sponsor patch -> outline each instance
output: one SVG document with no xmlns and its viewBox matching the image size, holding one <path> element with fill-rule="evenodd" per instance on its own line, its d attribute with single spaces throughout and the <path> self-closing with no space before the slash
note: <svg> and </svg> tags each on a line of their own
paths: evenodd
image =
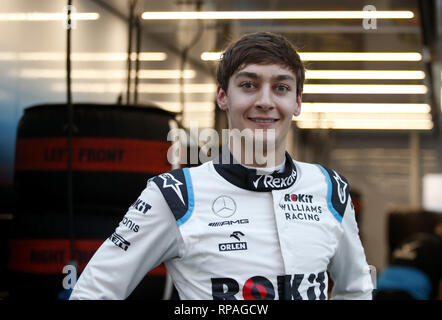
<svg viewBox="0 0 442 320">
<path fill-rule="evenodd" d="M 115 244 L 115 245 L 125 251 L 127 251 L 127 250 L 130 245 L 130 243 L 121 236 L 115 232 L 108 238 Z"/>
</svg>

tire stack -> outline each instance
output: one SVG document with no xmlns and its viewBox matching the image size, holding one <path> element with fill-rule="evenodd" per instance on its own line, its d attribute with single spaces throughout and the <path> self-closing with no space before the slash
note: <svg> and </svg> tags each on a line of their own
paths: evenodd
<svg viewBox="0 0 442 320">
<path fill-rule="evenodd" d="M 14 187 L 17 201 L 14 207 L 11 236 L 9 243 L 9 285 L 11 298 L 54 299 L 62 298 L 63 289 L 62 282 L 65 275 L 61 272 L 71 259 L 71 237 L 74 237 L 73 256 L 78 265 L 79 275 L 98 247 L 113 233 L 129 207 L 145 187 L 148 178 L 171 169 L 166 156 L 171 143 L 166 140 L 170 122 L 175 118 L 173 114 L 157 108 L 114 105 L 74 104 L 74 128 L 72 165 L 73 177 L 73 229 L 69 222 L 67 189 L 68 173 L 67 109 L 65 104 L 35 106 L 26 109 L 18 125 L 14 179 Z M 166 276 L 164 267 L 159 267 L 143 280 L 129 298 L 134 299 L 162 299 Z"/>
</svg>

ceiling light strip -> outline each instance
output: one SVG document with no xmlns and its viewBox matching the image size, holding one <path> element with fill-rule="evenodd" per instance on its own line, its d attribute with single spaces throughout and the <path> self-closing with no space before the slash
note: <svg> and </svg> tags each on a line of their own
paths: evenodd
<svg viewBox="0 0 442 320">
<path fill-rule="evenodd" d="M 181 72 L 183 74 L 183 78 L 187 79 L 191 79 L 195 78 L 196 74 L 195 70 L 187 69 L 182 72 L 178 69 L 140 69 L 138 75 L 140 79 L 180 79 Z M 96 69 L 80 69 L 72 71 L 72 79 L 127 79 L 127 71 L 123 69 L 117 70 L 108 69 L 104 70 Z M 62 69 L 21 69 L 18 73 L 19 78 L 36 79 L 64 79 L 66 76 L 66 70 Z M 134 78 L 136 73 L 134 69 L 131 74 Z M 15 75 L 15 71 L 11 71 L 11 76 Z"/>
<path fill-rule="evenodd" d="M 298 121 L 297 126 L 304 129 L 342 129 L 365 130 L 430 130 L 434 127 L 432 121 L 424 120 L 415 121 L 411 120 L 406 120 L 400 121 L 390 120 L 378 121 L 380 120 L 366 121 L 368 120 L 361 121 L 349 120 L 351 121 L 339 120 L 324 120 L 318 121 L 310 120 L 308 121 Z"/>
<path fill-rule="evenodd" d="M 422 55 L 417 52 L 300 52 L 299 54 L 301 59 L 304 61 L 422 61 Z"/>
<path fill-rule="evenodd" d="M 27 13 L 0 13 L 0 21 L 8 22 L 21 21 L 63 21 L 67 19 L 66 13 L 52 13 L 32 12 Z M 82 20 L 86 21 L 89 20 L 98 20 L 100 16 L 98 13 L 91 12 L 89 13 L 71 13 L 71 19 L 79 21 Z"/>
<path fill-rule="evenodd" d="M 228 20 L 232 19 L 236 20 L 249 19 L 259 20 L 264 19 L 298 19 L 302 20 L 315 19 L 313 20 L 322 19 L 410 19 L 414 17 L 413 11 L 161 11 L 156 12 L 144 12 L 141 19 L 148 20 Z"/>
<path fill-rule="evenodd" d="M 364 85 L 356 84 L 335 84 L 337 85 L 329 84 L 306 84 L 304 87 L 304 94 L 423 94 L 427 93 L 427 87 L 424 85 L 384 85 L 368 84 Z"/>
<path fill-rule="evenodd" d="M 395 120 L 431 120 L 432 118 L 431 114 L 427 113 L 359 113 L 355 112 L 347 113 L 331 113 L 301 112 L 301 115 L 296 118 L 298 120 L 356 120 L 372 121 Z"/>
<path fill-rule="evenodd" d="M 388 80 L 421 80 L 425 78 L 425 72 L 418 70 L 306 70 L 306 79 L 354 79 L 361 80 L 359 79 Z"/>
<path fill-rule="evenodd" d="M 299 52 L 301 60 L 306 61 L 422 61 L 422 54 L 415 52 Z M 203 52 L 200 57 L 205 61 L 216 61 L 220 60 L 222 52 Z"/>
<path fill-rule="evenodd" d="M 72 92 L 85 93 L 120 93 L 123 89 L 124 85 L 119 83 L 73 83 L 72 88 Z M 143 84 L 138 85 L 138 93 L 161 94 L 178 94 L 181 92 L 181 88 L 179 84 Z M 183 92 L 187 93 L 216 93 L 217 86 L 214 84 L 199 83 L 193 84 L 185 84 Z M 62 92 L 65 91 L 65 85 L 61 83 L 56 83 L 51 86 L 51 90 L 58 92 Z"/>
<path fill-rule="evenodd" d="M 308 112 L 316 112 L 339 113 L 355 112 L 362 113 L 429 113 L 431 109 L 430 105 L 426 104 L 398 103 L 321 103 L 303 102 L 301 108 L 301 113 Z"/>
<path fill-rule="evenodd" d="M 423 85 L 334 85 L 312 84 L 308 84 L 304 86 L 304 94 L 425 94 L 427 91 L 427 87 Z M 139 85 L 138 92 L 142 93 L 161 94 L 181 93 L 181 88 L 179 84 L 160 84 L 156 83 L 148 84 L 144 83 Z M 119 88 L 122 84 L 110 83 L 77 83 L 73 85 L 73 90 L 79 92 L 93 92 L 96 90 L 102 91 L 112 90 L 108 92 L 121 92 Z M 184 84 L 184 93 L 216 93 L 217 88 L 217 84 L 198 83 Z M 56 83 L 53 90 L 65 90 L 64 86 Z"/>
<path fill-rule="evenodd" d="M 20 52 L 16 53 L 10 52 L 0 52 L 0 61 L 13 61 L 17 60 L 22 61 L 64 61 L 67 55 L 63 52 Z M 77 61 L 126 61 L 127 59 L 127 53 L 121 52 L 74 52 L 71 56 L 72 61 Z M 167 54 L 164 52 L 140 52 L 140 61 L 163 61 L 167 59 Z M 131 53 L 131 60 L 136 61 L 136 53 Z"/>
</svg>

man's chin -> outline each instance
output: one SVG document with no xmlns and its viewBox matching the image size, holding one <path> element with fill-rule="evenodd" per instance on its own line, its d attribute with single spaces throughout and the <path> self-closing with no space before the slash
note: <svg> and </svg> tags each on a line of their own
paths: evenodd
<svg viewBox="0 0 442 320">
<path fill-rule="evenodd" d="M 263 150 L 273 150 L 275 146 L 277 141 L 276 136 L 276 129 L 258 129 L 246 128 L 242 130 L 235 129 L 229 130 L 231 139 L 236 144 L 242 145 L 245 143 L 248 147 L 252 147 L 252 149 Z"/>
<path fill-rule="evenodd" d="M 253 134 L 253 138 L 256 144 L 257 143 L 269 144 L 274 144 L 276 141 L 276 130 L 274 129 L 266 129 L 264 130 L 260 129 L 256 129 Z"/>
</svg>

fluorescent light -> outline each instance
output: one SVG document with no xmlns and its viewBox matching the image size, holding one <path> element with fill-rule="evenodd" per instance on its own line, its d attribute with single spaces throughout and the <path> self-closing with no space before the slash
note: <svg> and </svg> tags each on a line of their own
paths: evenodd
<svg viewBox="0 0 442 320">
<path fill-rule="evenodd" d="M 425 94 L 427 91 L 427 87 L 424 85 L 386 85 L 366 84 L 362 85 L 358 84 L 335 84 L 337 85 L 329 84 L 306 84 L 303 91 L 306 94 Z"/>
<path fill-rule="evenodd" d="M 323 112 L 314 112 L 314 107 L 307 111 L 304 109 L 299 117 L 293 117 L 293 121 L 295 121 L 300 128 L 321 129 L 379 129 L 402 130 L 430 130 L 433 126 L 431 114 L 422 112 L 418 113 L 406 112 L 401 113 L 397 110 L 392 112 L 387 112 L 379 110 L 373 109 L 369 111 L 365 110 L 361 112 L 357 109 L 353 109 L 352 112 L 341 112 L 345 110 L 338 110 L 331 108 Z M 382 107 L 382 104 L 376 107 Z M 348 107 L 354 104 L 349 104 Z"/>
<path fill-rule="evenodd" d="M 306 61 L 422 61 L 422 55 L 417 52 L 299 52 L 301 60 Z M 221 52 L 203 52 L 201 55 L 201 59 L 205 61 L 216 61 L 220 60 Z"/>
<path fill-rule="evenodd" d="M 123 84 L 115 83 L 72 83 L 72 91 L 82 93 L 119 93 L 123 90 L 125 91 Z M 161 94 L 177 94 L 181 92 L 180 84 L 148 84 L 144 83 L 138 86 L 138 93 Z M 184 84 L 184 93 L 216 93 L 217 86 L 214 84 L 199 83 L 201 84 Z M 52 85 L 51 90 L 61 92 L 65 91 L 65 84 L 57 83 Z"/>
<path fill-rule="evenodd" d="M 422 85 L 333 85 L 312 84 L 304 86 L 304 93 L 307 94 L 425 94 L 427 90 L 426 86 Z M 169 93 L 180 93 L 181 89 L 179 84 L 172 84 L 144 83 L 139 85 L 138 89 L 140 93 L 150 93 L 154 94 Z M 73 83 L 73 90 L 79 92 L 96 92 L 97 88 L 101 92 L 120 92 L 119 88 L 120 84 L 104 83 Z M 184 84 L 184 93 L 216 93 L 217 85 L 208 83 Z M 54 84 L 54 90 L 65 90 L 64 84 Z"/>
<path fill-rule="evenodd" d="M 420 80 L 425 78 L 425 72 L 418 70 L 306 70 L 306 79 L 396 79 L 400 80 L 409 79 L 416 79 Z"/>
<path fill-rule="evenodd" d="M 117 52 L 113 53 L 111 52 L 99 53 L 101 52 L 95 53 L 88 53 L 90 52 L 82 53 L 77 53 L 73 52 L 72 55 L 72 60 L 79 61 L 126 61 L 128 56 L 127 53 L 121 53 Z M 140 52 L 140 61 L 163 61 L 167 59 L 167 54 L 163 52 Z M 131 60 L 134 61 L 136 60 L 136 53 L 131 53 Z"/>
<path fill-rule="evenodd" d="M 306 61 L 418 61 L 422 60 L 422 55 L 417 52 L 302 52 L 299 53 L 301 60 Z"/>
<path fill-rule="evenodd" d="M 161 70 L 162 69 L 155 70 L 151 69 L 153 70 L 140 70 L 139 73 L 139 77 L 142 79 L 180 79 L 181 76 L 186 79 L 191 79 L 195 78 L 196 74 L 195 70 L 190 69 L 186 69 L 181 72 L 182 71 L 177 69 Z"/>
<path fill-rule="evenodd" d="M 64 13 L 49 13 L 33 12 L 31 13 L 0 13 L 0 21 L 6 21 L 10 22 L 15 21 L 63 21 L 67 19 L 67 15 Z M 96 20 L 101 16 L 97 13 L 71 13 L 71 20 Z"/>
<path fill-rule="evenodd" d="M 72 70 L 72 79 L 127 79 L 127 70 L 122 69 L 120 70 L 112 70 L 107 69 L 103 70 L 97 69 L 82 69 L 78 70 Z M 49 78 L 60 79 L 66 77 L 66 70 L 62 69 L 23 69 L 19 71 L 19 77 L 24 78 L 36 79 L 43 78 Z M 177 69 L 163 69 L 165 70 L 157 69 L 139 70 L 139 79 L 179 79 L 180 77 L 181 71 Z M 196 75 L 195 70 L 187 69 L 183 73 L 183 78 L 188 79 L 193 79 Z M 134 79 L 136 73 L 133 69 L 131 74 Z"/>
<path fill-rule="evenodd" d="M 139 92 L 144 93 L 150 93 L 155 94 L 164 93 L 168 94 L 169 93 L 181 93 L 181 88 L 179 84 L 140 84 L 139 87 Z M 184 93 L 216 93 L 217 85 L 213 84 L 199 83 L 201 84 L 184 84 Z"/>
<path fill-rule="evenodd" d="M 413 11 L 171 11 L 162 12 L 144 12 L 142 15 L 142 19 L 147 20 L 193 20 L 197 19 L 212 20 L 221 20 L 232 19 L 236 20 L 243 19 L 267 19 L 299 19 L 303 20 L 310 19 L 381 19 L 410 19 L 414 17 Z"/>
<path fill-rule="evenodd" d="M 204 61 L 215 61 L 220 60 L 220 59 L 222 52 L 203 52 L 201 55 L 201 59 Z"/>
<path fill-rule="evenodd" d="M 20 52 L 16 53 L 10 52 L 0 52 L 0 61 L 12 61 L 16 60 L 25 61 L 62 61 L 66 60 L 66 53 L 62 52 Z M 127 53 L 121 52 L 73 52 L 71 56 L 72 61 L 127 61 Z M 164 52 L 140 52 L 140 61 L 163 61 L 167 59 L 167 54 Z M 131 59 L 133 62 L 136 58 L 136 53 L 131 53 Z"/>
<path fill-rule="evenodd" d="M 342 113 L 350 112 L 363 113 L 429 113 L 431 109 L 430 105 L 426 104 L 398 103 L 313 103 L 303 102 L 301 108 L 301 113 L 310 112 Z"/>
<path fill-rule="evenodd" d="M 432 121 L 428 120 L 390 120 L 392 119 L 384 120 L 331 120 L 326 119 L 318 121 L 312 120 L 298 121 L 297 123 L 298 127 L 305 129 L 345 129 L 364 130 L 368 129 L 379 130 L 430 130 L 434 127 Z"/>
<path fill-rule="evenodd" d="M 301 115 L 296 118 L 295 117 L 295 121 L 310 120 L 354 120 L 381 121 L 392 120 L 396 121 L 411 120 L 431 120 L 431 114 L 427 113 L 362 113 L 354 112 L 344 113 L 340 113 L 326 112 L 322 113 L 310 112 L 301 112 Z"/>
<path fill-rule="evenodd" d="M 9 61 L 16 60 L 16 54 L 11 52 L 0 52 L 0 61 Z"/>
</svg>

